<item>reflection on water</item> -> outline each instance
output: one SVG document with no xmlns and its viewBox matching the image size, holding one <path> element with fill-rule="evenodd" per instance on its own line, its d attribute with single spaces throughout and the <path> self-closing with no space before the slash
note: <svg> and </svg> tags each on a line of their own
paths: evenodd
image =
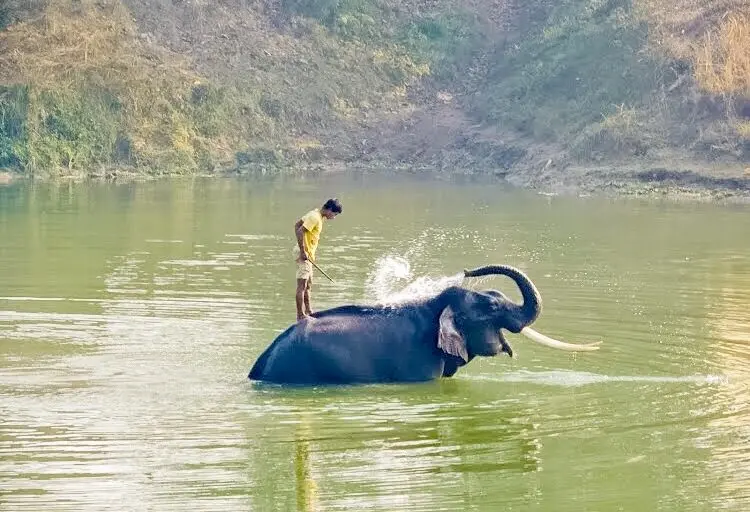
<svg viewBox="0 0 750 512">
<path fill-rule="evenodd" d="M 729 378 L 729 385 L 723 393 L 717 395 L 716 401 L 722 403 L 722 415 L 711 422 L 713 429 L 703 436 L 709 442 L 715 437 L 750 440 L 750 412 L 747 407 L 750 402 L 750 316 L 748 312 L 748 291 L 750 287 L 750 263 L 745 257 L 730 257 L 716 262 L 717 271 L 717 292 L 715 302 L 707 313 L 707 322 L 710 335 L 709 342 L 715 345 L 718 363 Z M 740 508 L 750 501 L 750 490 L 746 476 L 750 471 L 750 447 L 742 443 L 730 447 L 722 446 L 713 452 L 712 470 L 722 475 L 721 487 L 730 507 Z"/>
<path fill-rule="evenodd" d="M 390 181 L 354 176 L 311 182 L 217 180 L 118 185 L 16 185 L 0 189 L 0 461 L 0 509 L 17 510 L 325 510 L 598 510 L 746 510 L 750 507 L 748 387 L 750 371 L 750 262 L 750 218 L 742 208 L 651 202 L 539 197 L 489 184 Z M 580 355 L 556 352 L 507 335 L 519 358 L 476 359 L 451 379 L 419 385 L 292 389 L 247 382 L 247 370 L 266 345 L 294 319 L 294 265 L 290 258 L 293 219 L 331 194 L 343 198 L 346 213 L 324 227 L 319 263 L 336 281 L 315 280 L 312 305 L 318 309 L 344 303 L 391 302 L 433 294 L 451 285 L 499 289 L 518 300 L 520 295 L 508 279 L 492 277 L 462 281 L 460 270 L 489 263 L 510 263 L 527 272 L 540 289 L 545 307 L 536 327 L 548 334 L 574 342 L 603 339 L 602 351 Z"/>
<path fill-rule="evenodd" d="M 274 459 L 293 458 L 297 503 L 305 496 L 305 507 L 323 503 L 326 510 L 376 509 L 393 510 L 405 507 L 420 510 L 434 509 L 436 498 L 448 509 L 462 510 L 468 503 L 465 488 L 478 478 L 502 479 L 506 475 L 523 475 L 540 471 L 542 442 L 526 408 L 515 400 L 504 398 L 479 406 L 469 403 L 455 386 L 436 384 L 413 389 L 403 386 L 373 386 L 363 389 L 304 391 L 291 393 L 258 386 L 273 397 L 274 409 L 261 420 L 265 438 L 258 445 L 258 451 L 274 450 Z M 274 509 L 273 496 L 267 496 L 258 509 Z M 285 441 L 288 435 L 295 440 L 292 447 Z"/>
<path fill-rule="evenodd" d="M 466 377 L 470 379 L 500 382 L 521 382 L 552 386 L 572 387 L 616 382 L 665 383 L 721 384 L 728 384 L 728 377 L 721 375 L 668 376 L 651 376 L 645 375 L 635 376 L 603 375 L 584 372 L 564 371 L 553 371 L 533 372 L 525 370 L 507 372 L 498 376 L 481 375 Z"/>
<path fill-rule="evenodd" d="M 317 486 L 312 471 L 312 465 L 310 459 L 310 445 L 311 431 L 308 422 L 303 419 L 299 429 L 295 436 L 295 472 L 297 496 L 297 510 L 304 512 L 312 512 L 318 510 L 317 495 Z"/>
</svg>

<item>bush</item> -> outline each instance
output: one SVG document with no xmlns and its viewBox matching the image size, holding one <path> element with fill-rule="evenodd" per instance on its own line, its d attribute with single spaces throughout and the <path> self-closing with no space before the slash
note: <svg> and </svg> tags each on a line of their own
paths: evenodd
<svg viewBox="0 0 750 512">
<path fill-rule="evenodd" d="M 481 46 L 482 34 L 475 19 L 466 12 L 456 10 L 410 21 L 403 26 L 398 40 L 419 61 L 429 63 L 434 75 L 447 79 L 454 78 L 457 71 L 467 66 L 473 56 L 474 52 Z"/>
<path fill-rule="evenodd" d="M 84 171 L 94 164 L 111 162 L 113 156 L 118 130 L 122 122 L 120 104 L 107 92 L 99 89 L 49 90 L 36 91 L 32 89 L 29 98 L 26 141 L 21 156 L 22 165 L 31 171 L 63 169 L 70 171 Z"/>
<path fill-rule="evenodd" d="M 26 122 L 28 106 L 28 87 L 22 86 L 12 86 L 8 87 L 0 87 L 0 167 L 20 167 L 22 163 L 19 154 L 19 150 L 26 142 Z"/>
</svg>

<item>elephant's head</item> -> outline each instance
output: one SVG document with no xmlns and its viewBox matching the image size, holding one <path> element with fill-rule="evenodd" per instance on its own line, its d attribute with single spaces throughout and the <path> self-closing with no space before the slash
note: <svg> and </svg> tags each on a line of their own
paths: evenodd
<svg viewBox="0 0 750 512">
<path fill-rule="evenodd" d="M 466 362 L 475 356 L 492 356 L 506 351 L 512 358 L 513 352 L 500 329 L 505 329 L 514 333 L 520 333 L 541 344 L 555 348 L 572 351 L 589 351 L 598 349 L 598 343 L 583 345 L 574 345 L 555 340 L 533 330 L 527 326 L 535 321 L 541 311 L 541 298 L 536 288 L 526 275 L 519 270 L 509 266 L 493 265 L 464 271 L 465 277 L 477 277 L 496 274 L 505 275 L 513 279 L 520 288 L 523 300 L 522 304 L 516 304 L 499 291 L 491 290 L 477 292 L 458 287 L 452 287 L 439 294 L 436 302 L 440 310 L 439 322 L 438 345 L 441 350 Z"/>
</svg>

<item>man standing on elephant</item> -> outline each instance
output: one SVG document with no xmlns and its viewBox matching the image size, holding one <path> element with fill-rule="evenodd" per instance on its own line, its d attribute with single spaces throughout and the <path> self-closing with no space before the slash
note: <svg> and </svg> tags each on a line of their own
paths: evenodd
<svg viewBox="0 0 750 512">
<path fill-rule="evenodd" d="M 311 210 L 295 223 L 295 234 L 297 242 L 295 249 L 297 266 L 296 275 L 297 284 L 296 295 L 297 321 L 312 314 L 310 303 L 310 291 L 313 274 L 313 267 L 312 263 L 315 259 L 316 252 L 324 220 L 331 220 L 341 213 L 343 209 L 340 200 L 333 198 L 326 201 L 322 207 Z"/>
</svg>

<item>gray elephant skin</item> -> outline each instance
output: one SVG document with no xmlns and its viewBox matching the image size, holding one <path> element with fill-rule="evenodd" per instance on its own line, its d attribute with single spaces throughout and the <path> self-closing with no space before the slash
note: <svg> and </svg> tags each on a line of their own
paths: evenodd
<svg viewBox="0 0 750 512">
<path fill-rule="evenodd" d="M 474 291 L 458 286 L 449 287 L 434 297 L 409 303 L 377 306 L 348 305 L 321 311 L 301 320 L 279 335 L 257 359 L 248 376 L 251 380 L 282 384 L 303 385 L 423 382 L 454 375 L 457 370 L 478 356 L 514 355 L 501 330 L 524 334 L 542 344 L 565 350 L 596 350 L 599 344 L 573 345 L 549 338 L 528 328 L 539 316 L 542 306 L 540 294 L 529 278 L 518 269 L 505 265 L 491 265 L 464 272 L 465 277 L 477 277 L 496 274 L 510 277 L 520 289 L 523 303 L 517 304 L 497 290 Z"/>
</svg>

